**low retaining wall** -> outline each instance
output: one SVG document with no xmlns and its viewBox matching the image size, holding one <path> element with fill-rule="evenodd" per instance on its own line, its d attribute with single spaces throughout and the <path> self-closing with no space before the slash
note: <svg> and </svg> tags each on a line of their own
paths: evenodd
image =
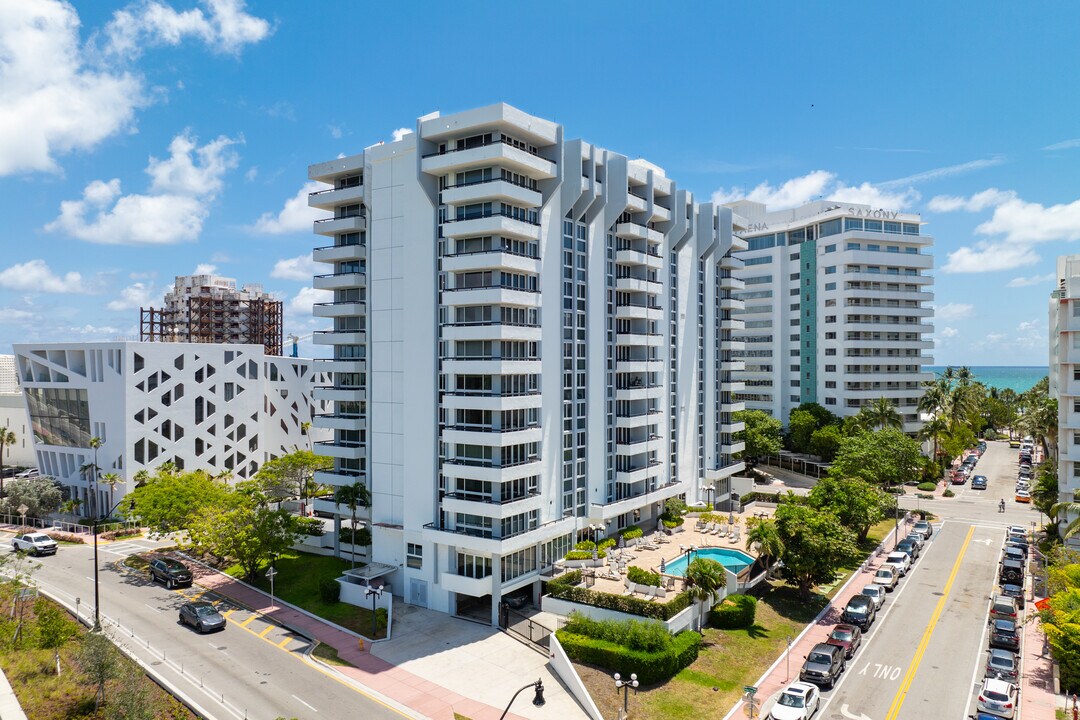
<svg viewBox="0 0 1080 720">
<path fill-rule="evenodd" d="M 550 658 L 548 664 L 555 675 L 559 678 L 592 720 L 605 720 L 596 705 L 558 640 L 554 632 L 550 634 L 549 639 Z"/>
<path fill-rule="evenodd" d="M 623 621 L 632 620 L 640 622 L 653 620 L 642 616 L 573 602 L 545 595 L 541 599 L 541 611 L 548 612 L 567 618 L 571 612 L 575 611 L 596 620 L 610 620 Z M 666 621 L 655 620 L 664 624 L 670 632 L 675 633 L 691 628 L 696 619 L 700 616 L 702 603 L 695 603 Z M 716 602 L 726 597 L 726 593 L 722 593 Z"/>
</svg>

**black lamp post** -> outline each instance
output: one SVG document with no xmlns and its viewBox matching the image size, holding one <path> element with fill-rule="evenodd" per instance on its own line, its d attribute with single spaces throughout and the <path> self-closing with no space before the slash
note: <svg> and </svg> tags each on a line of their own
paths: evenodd
<svg viewBox="0 0 1080 720">
<path fill-rule="evenodd" d="M 377 639 L 377 624 L 376 605 L 377 601 L 381 596 L 383 590 L 382 586 L 376 587 L 368 586 L 365 592 L 366 596 L 372 598 L 372 640 Z"/>
<path fill-rule="evenodd" d="M 534 688 L 534 698 L 532 702 L 534 706 L 541 707 L 545 705 L 543 681 L 539 678 L 536 682 L 523 686 L 514 695 L 501 716 L 499 720 L 504 720 L 510 709 L 513 703 L 521 692 L 530 688 Z"/>
<path fill-rule="evenodd" d="M 98 544 L 98 527 L 100 518 L 95 515 L 93 522 L 93 553 L 94 575 L 94 619 L 93 632 L 101 631 L 99 605 L 99 577 Z M 125 500 L 121 499 L 108 511 L 107 515 L 111 515 Z M 134 511 L 134 498 L 128 498 L 129 511 Z"/>
<path fill-rule="evenodd" d="M 620 673 L 615 673 L 614 678 L 616 689 L 623 689 L 624 693 L 624 703 L 622 715 L 624 719 L 628 714 L 628 694 L 631 687 L 635 689 L 635 694 L 639 684 L 636 673 L 632 673 L 629 680 L 622 680 Z"/>
</svg>

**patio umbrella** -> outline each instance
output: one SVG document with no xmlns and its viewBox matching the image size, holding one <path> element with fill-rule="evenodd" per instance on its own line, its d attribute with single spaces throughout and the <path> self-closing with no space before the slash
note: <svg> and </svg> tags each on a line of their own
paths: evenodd
<svg viewBox="0 0 1080 720">
<path fill-rule="evenodd" d="M 732 511 L 729 508 L 729 514 L 728 521 L 729 525 L 733 525 L 735 522 L 734 516 Z"/>
<path fill-rule="evenodd" d="M 625 541 L 624 536 L 620 534 L 617 541 L 617 546 L 620 550 L 621 549 L 625 548 Z"/>
<path fill-rule="evenodd" d="M 659 569 L 662 574 L 666 571 L 666 564 L 665 560 L 661 557 Z"/>
<path fill-rule="evenodd" d="M 598 558 L 598 552 L 596 548 L 595 547 L 592 551 L 592 558 L 595 562 Z"/>
</svg>

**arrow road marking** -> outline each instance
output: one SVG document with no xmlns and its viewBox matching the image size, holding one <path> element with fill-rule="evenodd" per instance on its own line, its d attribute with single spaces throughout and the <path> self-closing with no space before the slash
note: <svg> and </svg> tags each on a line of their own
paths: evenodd
<svg viewBox="0 0 1080 720">
<path fill-rule="evenodd" d="M 992 540 L 988 538 L 984 539 L 973 540 L 973 542 L 978 543 L 985 544 L 983 545 L 989 546 L 992 544 Z"/>
<path fill-rule="evenodd" d="M 841 714 L 846 718 L 850 720 L 870 720 L 872 719 L 860 712 L 858 715 L 854 714 L 849 711 L 849 707 L 846 703 L 841 706 Z"/>
</svg>

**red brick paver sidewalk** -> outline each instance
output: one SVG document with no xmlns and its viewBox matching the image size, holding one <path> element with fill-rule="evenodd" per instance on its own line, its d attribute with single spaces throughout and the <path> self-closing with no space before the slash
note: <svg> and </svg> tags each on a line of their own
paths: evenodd
<svg viewBox="0 0 1080 720">
<path fill-rule="evenodd" d="M 1055 711 L 1062 698 L 1054 693 L 1052 670 L 1052 662 L 1049 652 L 1049 648 L 1038 617 L 1024 624 L 1023 629 L 1022 662 L 1023 672 L 1021 684 L 1021 715 L 1024 720 L 1055 720 Z M 1037 612 L 1032 604 L 1027 612 L 1033 613 Z"/>
<path fill-rule="evenodd" d="M 499 720 L 502 710 L 462 696 L 449 689 L 430 682 L 372 655 L 364 641 L 364 649 L 360 650 L 360 638 L 301 612 L 276 599 L 274 610 L 270 608 L 269 595 L 201 564 L 191 563 L 197 584 L 248 607 L 281 625 L 301 632 L 335 649 L 341 659 L 356 667 L 334 667 L 340 674 L 420 716 L 437 720 L 453 720 L 455 712 L 474 720 Z M 515 720 L 525 719 L 511 713 L 506 716 Z"/>
</svg>

